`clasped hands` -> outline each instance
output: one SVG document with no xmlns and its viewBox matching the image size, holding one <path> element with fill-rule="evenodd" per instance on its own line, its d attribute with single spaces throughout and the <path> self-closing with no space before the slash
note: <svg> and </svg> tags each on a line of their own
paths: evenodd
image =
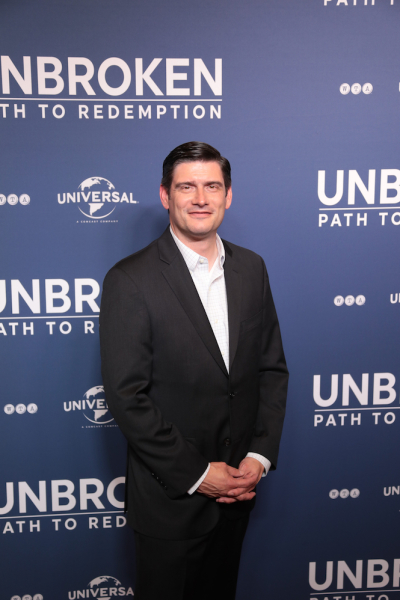
<svg viewBox="0 0 400 600">
<path fill-rule="evenodd" d="M 234 502 L 251 500 L 255 495 L 254 489 L 263 474 L 264 468 L 262 464 L 255 458 L 247 457 L 241 461 L 238 469 L 230 466 L 223 462 L 211 462 L 209 470 L 204 480 L 197 489 L 197 492 L 201 493 L 211 498 L 216 498 L 216 502 L 229 504 Z"/>
</svg>

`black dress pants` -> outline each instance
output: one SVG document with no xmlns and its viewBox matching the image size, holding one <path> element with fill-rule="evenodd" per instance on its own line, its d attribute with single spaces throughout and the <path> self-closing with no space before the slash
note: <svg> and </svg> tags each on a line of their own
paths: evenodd
<svg viewBox="0 0 400 600">
<path fill-rule="evenodd" d="M 153 538 L 135 532 L 137 577 L 135 592 L 135 600 L 234 600 L 235 596 L 242 544 L 248 524 L 249 516 L 234 520 L 227 519 L 221 510 L 221 516 L 218 524 L 210 533 L 199 538 L 187 540 L 168 540 Z"/>
</svg>

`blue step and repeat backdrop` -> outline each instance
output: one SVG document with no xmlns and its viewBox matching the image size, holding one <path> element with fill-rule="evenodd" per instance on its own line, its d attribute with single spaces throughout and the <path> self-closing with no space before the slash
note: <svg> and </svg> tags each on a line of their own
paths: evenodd
<svg viewBox="0 0 400 600">
<path fill-rule="evenodd" d="M 384 600 L 400 598 L 399 343 L 400 283 L 399 272 L 400 198 L 400 0 L 204 0 L 200 3 L 177 0 L 63 0 L 2 0 L 0 8 L 1 92 L 0 97 L 1 169 L 0 186 L 1 256 L 0 289 L 1 395 L 0 432 L 1 456 L 0 508 L 1 600 L 69 600 L 134 596 L 134 539 L 123 514 L 126 443 L 106 407 L 100 371 L 98 323 L 101 288 L 105 273 L 117 260 L 145 246 L 165 229 L 168 218 L 157 197 L 163 159 L 177 144 L 198 139 L 216 146 L 232 163 L 234 202 L 221 229 L 223 237 L 262 254 L 269 270 L 291 376 L 287 416 L 278 470 L 261 482 L 243 554 L 237 599 Z"/>
</svg>

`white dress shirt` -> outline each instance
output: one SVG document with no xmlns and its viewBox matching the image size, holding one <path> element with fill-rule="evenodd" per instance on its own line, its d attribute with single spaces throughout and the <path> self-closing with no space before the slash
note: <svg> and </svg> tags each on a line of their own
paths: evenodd
<svg viewBox="0 0 400 600">
<path fill-rule="evenodd" d="M 171 234 L 186 263 L 210 323 L 227 369 L 229 373 L 229 335 L 228 312 L 224 272 L 225 250 L 220 237 L 216 234 L 216 240 L 218 255 L 210 271 L 208 259 L 198 254 L 178 239 L 170 227 Z M 264 467 L 263 477 L 265 477 L 271 465 L 270 461 L 265 457 L 257 453 L 248 452 L 247 456 L 257 459 Z M 193 494 L 205 478 L 209 470 L 210 464 L 196 483 L 188 490 L 188 494 Z"/>
</svg>

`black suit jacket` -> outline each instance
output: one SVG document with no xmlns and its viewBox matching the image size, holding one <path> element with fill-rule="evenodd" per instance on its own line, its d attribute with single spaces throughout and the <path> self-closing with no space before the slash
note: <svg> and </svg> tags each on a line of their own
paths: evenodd
<svg viewBox="0 0 400 600">
<path fill-rule="evenodd" d="M 136 531 L 150 536 L 168 539 L 188 539 L 202 536 L 215 527 L 222 509 L 234 518 L 251 509 L 252 501 L 221 505 L 199 493 L 188 495 L 187 491 L 201 476 L 210 461 L 223 461 L 236 468 L 250 450 L 268 458 L 275 469 L 284 415 L 288 376 L 278 323 L 263 259 L 250 251 L 224 241 L 226 255 L 224 267 L 228 307 L 230 368 L 228 373 L 210 324 L 186 264 L 168 229 L 160 238 L 142 250 L 120 261 L 108 273 L 104 281 L 100 317 L 100 331 L 103 379 L 108 406 L 128 441 L 128 472 L 127 491 L 128 521 Z"/>
</svg>

